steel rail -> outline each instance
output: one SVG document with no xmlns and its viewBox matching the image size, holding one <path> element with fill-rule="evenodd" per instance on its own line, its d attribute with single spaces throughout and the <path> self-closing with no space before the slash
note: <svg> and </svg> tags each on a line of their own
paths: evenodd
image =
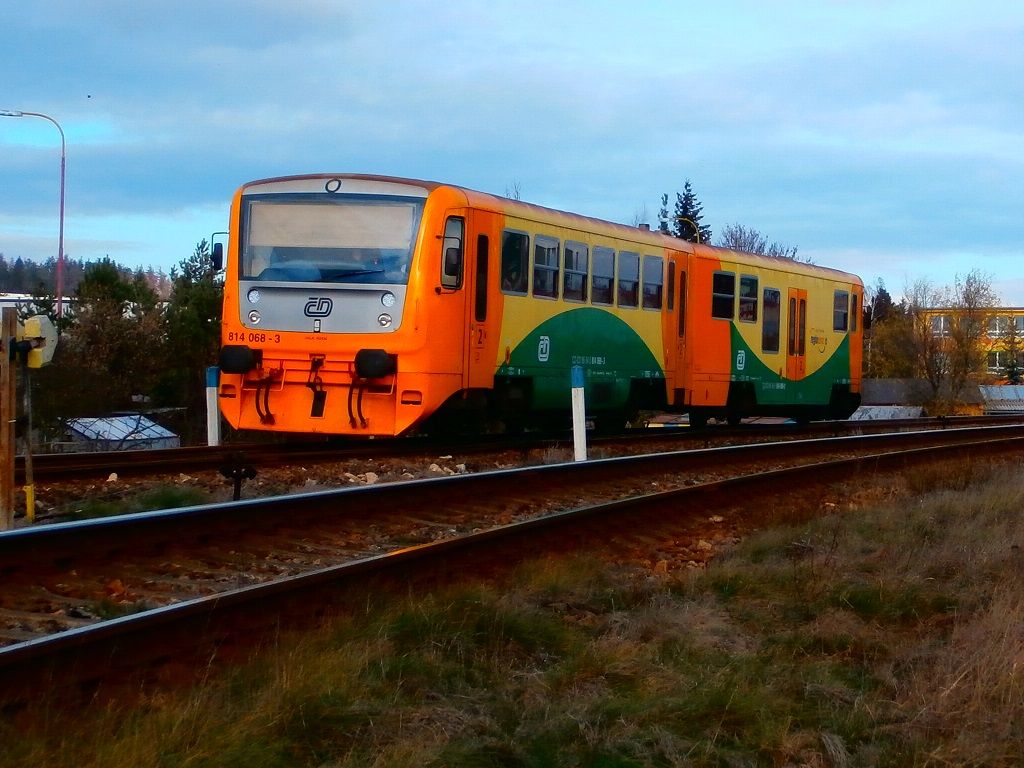
<svg viewBox="0 0 1024 768">
<path fill-rule="evenodd" d="M 104 668 L 135 663 L 155 649 L 142 640 L 191 637 L 194 644 L 200 636 L 223 639 L 232 633 L 227 624 L 238 613 L 262 623 L 277 621 L 287 610 L 289 596 L 297 594 L 309 595 L 328 584 L 335 593 L 358 586 L 360 578 L 387 573 L 397 578 L 415 565 L 442 566 L 450 570 L 460 567 L 467 556 L 479 556 L 487 546 L 505 546 L 512 541 L 530 536 L 529 552 L 535 555 L 551 544 L 535 540 L 538 532 L 554 533 L 568 525 L 578 526 L 582 520 L 615 515 L 619 524 L 625 515 L 658 509 L 658 520 L 664 522 L 671 512 L 687 511 L 686 502 L 698 498 L 736 498 L 730 491 L 743 487 L 766 487 L 778 494 L 781 487 L 791 491 L 804 490 L 809 486 L 793 482 L 810 478 L 814 486 L 854 476 L 857 472 L 880 471 L 947 456 L 1024 450 L 1024 434 L 1012 435 L 990 435 L 987 439 L 899 450 L 776 469 L 562 511 L 430 543 L 418 545 L 256 585 L 239 588 L 0 648 L 0 665 L 8 698 L 42 680 L 67 683 L 101 675 Z"/>
<path fill-rule="evenodd" d="M 251 529 L 300 516 L 335 514 L 341 510 L 384 508 L 403 499 L 448 500 L 473 494 L 485 498 L 490 491 L 508 494 L 506 489 L 557 484 L 585 483 L 590 478 L 605 480 L 612 476 L 626 477 L 649 473 L 695 471 L 722 465 L 815 455 L 827 450 L 832 452 L 884 446 L 891 450 L 901 447 L 915 447 L 928 442 L 971 442 L 985 435 L 988 439 L 1024 435 L 1023 424 L 848 436 L 726 446 L 590 460 L 585 462 L 537 465 L 461 475 L 343 488 L 153 511 L 28 527 L 0 533 L 0 572 L 71 559 L 99 559 L 114 553 L 171 541 L 180 543 L 198 535 L 208 539 L 220 532 Z"/>
<path fill-rule="evenodd" d="M 334 442 L 249 443 L 215 446 L 191 446 L 182 448 L 33 455 L 33 472 L 37 483 L 67 478 L 97 476 L 114 473 L 125 477 L 164 473 L 216 470 L 241 460 L 256 465 L 269 465 L 306 460 L 335 461 L 356 458 L 402 457 L 430 452 L 451 453 L 476 453 L 501 450 L 524 450 L 572 443 L 572 434 L 562 431 L 541 434 L 474 436 L 468 438 L 439 440 L 418 436 L 387 440 L 351 439 Z M 692 430 L 686 425 L 671 425 L 659 428 L 635 429 L 616 435 L 590 437 L 590 443 L 598 445 L 630 439 L 656 444 L 680 440 L 704 440 L 781 435 L 792 436 L 863 434 L 870 431 L 940 429 L 974 426 L 1024 423 L 1023 416 L 965 416 L 910 419 L 814 422 L 808 425 L 751 423 L 734 427 L 718 426 L 703 430 Z M 24 455 L 16 458 L 16 482 L 24 482 Z"/>
</svg>

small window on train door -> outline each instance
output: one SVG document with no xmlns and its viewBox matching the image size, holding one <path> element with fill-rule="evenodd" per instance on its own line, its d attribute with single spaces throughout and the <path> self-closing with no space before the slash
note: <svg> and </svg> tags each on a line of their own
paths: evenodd
<svg viewBox="0 0 1024 768">
<path fill-rule="evenodd" d="M 679 278 L 679 298 L 678 321 L 678 336 L 683 339 L 685 335 L 685 324 L 687 289 L 687 273 L 681 270 Z"/>
<path fill-rule="evenodd" d="M 778 289 L 765 288 L 763 294 L 762 351 L 766 353 L 779 353 L 780 335 L 781 293 Z"/>
<path fill-rule="evenodd" d="M 663 303 L 664 279 L 664 269 L 662 257 L 644 255 L 643 261 L 643 291 L 642 306 L 646 309 L 661 310 Z"/>
<path fill-rule="evenodd" d="M 546 236 L 538 235 L 534 240 L 533 295 L 539 297 L 558 298 L 558 290 L 559 256 L 560 244 L 557 239 Z"/>
<path fill-rule="evenodd" d="M 855 293 L 851 293 L 851 300 L 850 332 L 855 333 L 858 328 L 858 320 L 861 311 L 860 306 L 859 294 Z"/>
<path fill-rule="evenodd" d="M 442 257 L 441 285 L 446 288 L 456 289 L 462 286 L 463 263 L 464 218 L 460 217 L 448 217 L 445 224 Z"/>
<path fill-rule="evenodd" d="M 501 292 L 509 294 L 526 295 L 528 290 L 529 241 L 529 237 L 526 233 L 509 230 L 504 230 L 502 237 L 501 280 Z"/>
<path fill-rule="evenodd" d="M 667 292 L 666 305 L 667 311 L 673 311 L 675 303 L 675 262 L 670 259 L 668 263 L 667 288 Z"/>
<path fill-rule="evenodd" d="M 618 307 L 634 308 L 638 306 L 639 280 L 639 254 L 631 252 L 620 252 L 618 256 Z"/>
<path fill-rule="evenodd" d="M 848 328 L 849 302 L 849 292 L 836 290 L 834 294 L 833 325 L 833 330 L 845 332 Z"/>
<path fill-rule="evenodd" d="M 477 251 L 475 285 L 475 310 L 474 314 L 476 322 L 485 322 L 487 315 L 487 307 L 489 243 L 489 237 L 485 234 L 479 234 L 477 241 Z"/>
<path fill-rule="evenodd" d="M 735 274 L 731 272 L 714 272 L 712 283 L 712 309 L 711 313 L 713 318 L 732 320 L 735 313 Z"/>
<path fill-rule="evenodd" d="M 594 305 L 614 305 L 615 265 L 615 253 L 613 249 L 601 246 L 595 246 L 593 250 L 593 260 L 591 292 L 591 300 Z"/>
<path fill-rule="evenodd" d="M 563 298 L 568 301 L 586 302 L 588 285 L 588 246 L 578 242 L 566 241 L 564 248 L 564 271 Z"/>
</svg>

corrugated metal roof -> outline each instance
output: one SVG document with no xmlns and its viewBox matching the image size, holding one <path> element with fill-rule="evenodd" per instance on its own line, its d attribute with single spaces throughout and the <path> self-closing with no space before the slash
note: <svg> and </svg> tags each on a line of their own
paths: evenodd
<svg viewBox="0 0 1024 768">
<path fill-rule="evenodd" d="M 68 421 L 69 428 L 87 439 L 96 440 L 124 441 L 175 438 L 175 434 L 142 415 L 121 415 L 99 418 L 75 418 Z"/>
</svg>

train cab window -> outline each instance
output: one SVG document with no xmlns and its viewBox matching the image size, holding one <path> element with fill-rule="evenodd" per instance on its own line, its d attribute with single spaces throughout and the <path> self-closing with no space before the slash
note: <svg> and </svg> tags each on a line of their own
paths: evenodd
<svg viewBox="0 0 1024 768">
<path fill-rule="evenodd" d="M 766 353 L 778 353 L 780 346 L 780 325 L 781 303 L 781 293 L 778 289 L 765 288 L 763 295 L 762 351 Z"/>
<path fill-rule="evenodd" d="M 612 305 L 614 301 L 614 276 L 615 254 L 613 249 L 595 245 L 593 252 L 592 287 L 591 295 L 593 305 Z"/>
<path fill-rule="evenodd" d="M 586 302 L 588 285 L 588 246 L 579 242 L 566 241 L 564 249 L 564 273 L 563 298 L 568 301 Z"/>
<path fill-rule="evenodd" d="M 446 288 L 456 289 L 462 286 L 463 261 L 464 218 L 460 217 L 450 217 L 446 220 L 443 243 L 441 285 Z"/>
<path fill-rule="evenodd" d="M 502 235 L 501 288 L 504 293 L 525 295 L 528 290 L 529 236 L 525 233 L 509 230 L 505 230 Z"/>
<path fill-rule="evenodd" d="M 533 295 L 537 297 L 543 297 L 558 298 L 559 251 L 559 241 L 554 238 L 537 235 L 534 240 Z"/>
<path fill-rule="evenodd" d="M 642 306 L 646 309 L 661 309 L 663 302 L 664 280 L 664 273 L 663 258 L 645 255 L 643 261 L 643 293 Z"/>
<path fill-rule="evenodd" d="M 630 252 L 620 252 L 618 256 L 618 306 L 623 307 L 638 307 L 639 280 L 639 254 Z"/>
<path fill-rule="evenodd" d="M 740 279 L 739 302 L 739 320 L 742 322 L 756 322 L 758 315 L 758 278 L 753 276 L 745 275 L 741 275 Z"/>
<path fill-rule="evenodd" d="M 849 293 L 846 291 L 840 291 L 836 290 L 834 294 L 833 325 L 833 331 L 847 331 L 848 327 L 849 303 Z"/>
<path fill-rule="evenodd" d="M 858 320 L 861 311 L 860 307 L 859 294 L 853 293 L 851 296 L 851 301 L 850 330 L 852 334 L 858 330 Z"/>
<path fill-rule="evenodd" d="M 712 280 L 712 318 L 732 320 L 735 312 L 735 274 L 731 272 L 714 272 Z"/>
</svg>

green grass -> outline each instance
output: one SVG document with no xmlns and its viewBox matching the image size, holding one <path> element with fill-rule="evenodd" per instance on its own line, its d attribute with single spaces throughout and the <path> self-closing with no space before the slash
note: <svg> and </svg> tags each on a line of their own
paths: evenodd
<svg viewBox="0 0 1024 768">
<path fill-rule="evenodd" d="M 1024 640 L 1023 521 L 1024 483 L 1016 466 L 997 475 L 938 483 L 925 497 L 896 496 L 890 504 L 766 530 L 722 553 L 706 570 L 663 574 L 638 566 L 610 565 L 595 557 L 525 562 L 501 582 L 432 589 L 427 595 L 375 595 L 359 612 L 339 617 L 320 632 L 280 639 L 248 664 L 217 672 L 188 692 L 148 692 L 130 706 L 109 704 L 68 713 L 40 704 L 8 715 L 0 725 L 8 766 L 246 766 L 502 766 L 1019 765 L 1024 759 Z M 907 473 L 906 487 L 926 485 L 926 478 Z"/>
<path fill-rule="evenodd" d="M 54 512 L 67 520 L 78 520 L 121 515 L 155 510 L 176 508 L 206 503 L 210 500 L 205 491 L 187 485 L 158 487 L 136 494 L 114 498 L 88 498 L 69 503 Z"/>
</svg>

